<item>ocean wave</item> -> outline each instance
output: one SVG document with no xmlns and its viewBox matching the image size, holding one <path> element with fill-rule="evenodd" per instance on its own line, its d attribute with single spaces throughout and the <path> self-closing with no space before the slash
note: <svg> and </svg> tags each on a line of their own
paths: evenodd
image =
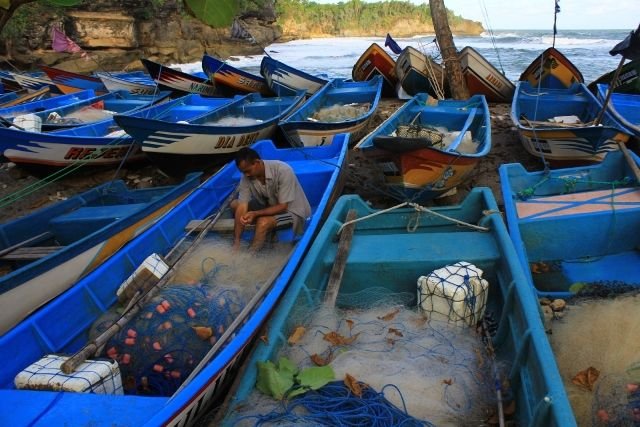
<svg viewBox="0 0 640 427">
<path fill-rule="evenodd" d="M 618 41 L 608 39 L 596 38 L 582 38 L 560 37 L 556 36 L 555 43 L 557 45 L 569 46 L 578 45 L 586 45 L 609 44 L 613 47 Z M 542 42 L 550 44 L 553 43 L 553 36 L 542 36 Z"/>
<path fill-rule="evenodd" d="M 522 35 L 520 35 L 516 33 L 495 33 L 494 31 L 493 36 L 494 38 L 499 39 L 509 38 L 516 39 L 523 39 Z M 491 38 L 492 36 L 490 33 L 486 32 L 482 32 L 479 37 L 486 38 Z"/>
</svg>

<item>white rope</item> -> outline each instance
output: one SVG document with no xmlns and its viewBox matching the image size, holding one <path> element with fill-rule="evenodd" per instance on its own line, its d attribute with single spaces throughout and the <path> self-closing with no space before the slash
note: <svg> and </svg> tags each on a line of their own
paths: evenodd
<svg viewBox="0 0 640 427">
<path fill-rule="evenodd" d="M 416 203 L 410 202 L 404 202 L 386 209 L 380 210 L 371 214 L 357 218 L 353 220 L 344 222 L 337 231 L 336 235 L 340 235 L 342 231 L 346 226 L 398 209 L 407 206 L 414 208 L 418 212 L 425 212 L 435 216 L 472 229 L 480 231 L 489 231 L 491 228 L 476 225 L 465 222 L 439 213 Z M 416 222 L 412 225 L 407 224 L 407 230 L 410 232 L 417 230 L 419 219 L 419 215 L 414 221 Z M 488 215 L 494 213 L 496 211 L 484 211 L 483 214 Z"/>
</svg>

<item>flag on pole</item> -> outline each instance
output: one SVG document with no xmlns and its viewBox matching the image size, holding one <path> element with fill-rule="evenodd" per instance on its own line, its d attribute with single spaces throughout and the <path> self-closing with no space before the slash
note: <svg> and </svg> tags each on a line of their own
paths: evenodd
<svg viewBox="0 0 640 427">
<path fill-rule="evenodd" d="M 633 31 L 622 41 L 615 46 L 609 53 L 613 56 L 620 54 L 626 59 L 633 60 L 640 59 L 640 24 L 637 29 Z"/>
<path fill-rule="evenodd" d="M 389 47 L 395 54 L 399 54 L 402 52 L 402 48 L 399 46 L 395 40 L 393 40 L 389 33 L 387 33 L 385 41 L 385 46 Z"/>
<path fill-rule="evenodd" d="M 83 58 L 87 58 L 87 53 L 76 43 L 71 39 L 60 29 L 56 27 L 52 27 L 52 49 L 57 52 L 80 53 Z"/>
</svg>

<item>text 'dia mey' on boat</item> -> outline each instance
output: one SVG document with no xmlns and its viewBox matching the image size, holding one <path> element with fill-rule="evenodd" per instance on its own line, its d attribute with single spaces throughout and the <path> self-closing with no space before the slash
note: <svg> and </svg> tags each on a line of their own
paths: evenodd
<svg viewBox="0 0 640 427">
<path fill-rule="evenodd" d="M 383 47 L 376 43 L 372 43 L 363 53 L 356 62 L 352 70 L 352 77 L 354 81 L 365 81 L 370 79 L 376 75 L 380 75 L 384 78 L 382 96 L 389 97 L 396 97 L 396 89 L 398 81 L 395 70 L 396 61 L 387 53 Z"/>
<path fill-rule="evenodd" d="M 467 101 L 445 100 L 435 100 L 426 94 L 419 94 L 408 101 L 385 121 L 359 142 L 354 149 L 362 151 L 365 156 L 375 161 L 383 175 L 386 186 L 385 193 L 399 200 L 420 200 L 425 201 L 446 193 L 464 182 L 472 173 L 478 162 L 491 151 L 491 134 L 489 108 L 483 95 L 474 95 Z"/>
<path fill-rule="evenodd" d="M 497 69 L 477 51 L 471 47 L 465 46 L 459 53 L 460 65 L 470 94 L 481 94 L 485 96 L 488 102 L 505 103 L 511 103 L 515 89 L 515 85 L 501 72 Z"/>
<path fill-rule="evenodd" d="M 167 109 L 168 117 L 150 118 L 116 116 L 116 121 L 142 145 L 142 151 L 168 173 L 181 173 L 192 170 L 201 170 L 205 167 L 226 162 L 241 148 L 250 145 L 260 139 L 270 138 L 274 135 L 279 120 L 295 109 L 304 100 L 304 94 L 301 90 L 296 96 L 267 98 L 255 92 L 232 100 L 220 98 L 213 109 L 206 101 L 203 105 L 194 105 L 188 101 L 171 105 Z"/>
<path fill-rule="evenodd" d="M 538 303 L 527 283 L 494 198 L 488 188 L 474 188 L 460 205 L 428 209 L 418 205 L 400 205 L 384 210 L 375 209 L 357 195 L 341 196 L 308 252 L 247 361 L 243 372 L 234 383 L 217 425 L 253 425 L 261 423 L 329 424 L 450 425 L 514 424 L 532 426 L 576 426 L 540 317 Z"/>
<path fill-rule="evenodd" d="M 568 88 L 576 83 L 584 83 L 584 79 L 577 67 L 558 50 L 553 47 L 547 49 L 535 59 L 531 63 L 520 76 L 519 81 L 525 81 L 530 83 L 532 87 L 553 88 L 557 89 Z"/>
<path fill-rule="evenodd" d="M 421 93 L 427 93 L 439 99 L 444 99 L 449 92 L 443 66 L 439 64 L 431 57 L 408 45 L 397 58 L 395 68 L 395 73 L 401 87 L 408 95 L 412 96 Z"/>
<path fill-rule="evenodd" d="M 235 67 L 219 59 L 204 53 L 202 60 L 202 66 L 203 70 L 208 77 L 210 81 L 215 82 L 216 85 L 222 86 L 236 93 L 248 93 L 257 92 L 266 95 L 272 94 L 265 79 L 261 76 L 253 74 Z"/>
<path fill-rule="evenodd" d="M 600 123 L 596 123 L 603 106 L 584 84 L 576 84 L 564 89 L 538 88 L 527 82 L 517 82 L 511 110 L 511 119 L 518 131 L 525 150 L 531 154 L 555 165 L 600 162 L 607 153 L 618 149 L 618 142 L 625 143 L 629 138 L 629 134 L 615 122 L 609 112 L 605 112 Z"/>
<path fill-rule="evenodd" d="M 141 58 L 140 60 L 152 79 L 163 89 L 167 89 L 185 94 L 191 93 L 205 96 L 216 97 L 221 96 L 214 84 L 210 82 L 207 78 L 200 76 L 183 72 L 145 58 Z"/>
<path fill-rule="evenodd" d="M 317 92 L 295 111 L 287 117 L 280 121 L 279 125 L 289 142 L 294 146 L 314 146 L 331 144 L 334 137 L 340 133 L 350 133 L 352 141 L 357 141 L 365 132 L 367 126 L 378 106 L 381 95 L 383 77 L 377 76 L 370 80 L 362 82 L 354 82 L 341 79 L 334 79 Z"/>
<path fill-rule="evenodd" d="M 607 108 L 614 120 L 618 123 L 620 128 L 627 130 L 637 138 L 640 138 L 640 93 L 619 93 L 614 90 L 607 104 Z M 603 84 L 597 84 L 597 96 L 599 101 L 604 103 L 610 85 Z"/>
<path fill-rule="evenodd" d="M 199 174 L 192 174 L 179 185 L 143 189 L 129 190 L 123 181 L 115 181 L 106 183 L 78 195 L 0 225 L 2 240 L 0 247 L 0 263 L 3 267 L 4 275 L 0 276 L 0 303 L 3 309 L 0 315 L 0 334 L 4 334 L 30 314 L 66 290 L 82 277 L 88 274 L 174 206 L 191 190 L 199 184 Z"/>
<path fill-rule="evenodd" d="M 278 241 L 258 258 L 244 251 L 232 254 L 233 238 L 217 226 L 232 218 L 228 207 L 242 175 L 233 162 L 229 163 L 113 256 L 67 291 L 0 337 L 0 350 L 12 363 L 0 372 L 0 422 L 4 425 L 149 425 L 190 426 L 226 393 L 228 383 L 285 289 L 312 241 L 339 188 L 340 176 L 347 150 L 348 135 L 343 135 L 330 146 L 288 149 L 276 149 L 271 141 L 262 141 L 252 146 L 264 160 L 282 160 L 292 168 L 311 207 L 311 213 L 304 222 L 302 234 L 294 236 L 291 228 L 277 232 Z M 123 314 L 124 305 L 131 305 L 124 317 L 130 320 L 119 334 L 110 337 L 107 344 L 71 374 L 62 374 L 60 363 L 82 347 Z M 140 300 L 135 296 L 150 277 L 158 280 L 151 297 Z M 47 381 L 52 371 L 38 368 L 50 360 L 56 381 Z M 180 258 L 196 267 L 182 272 Z M 275 263 L 260 263 L 261 258 L 272 259 L 278 253 Z M 134 285 L 120 292 L 122 283 Z M 251 239 L 252 231 L 242 238 Z"/>
<path fill-rule="evenodd" d="M 309 95 L 313 95 L 325 85 L 329 82 L 322 78 L 315 76 L 276 60 L 269 56 L 264 56 L 261 62 L 260 72 L 269 87 L 273 93 L 281 94 L 282 87 L 295 91 L 303 90 Z"/>
<path fill-rule="evenodd" d="M 134 139 L 115 123 L 112 112 L 105 119 L 83 125 L 73 126 L 60 130 L 48 132 L 40 132 L 23 130 L 14 128 L 0 128 L 0 134 L 5 138 L 0 145 L 3 155 L 12 162 L 42 172 L 69 167 L 69 173 L 77 169 L 89 167 L 112 167 L 122 164 L 123 161 L 130 162 L 141 160 L 144 156 L 139 145 L 135 143 Z M 164 104 L 156 104 L 143 108 L 139 108 L 127 114 L 150 117 L 160 114 L 167 108 Z M 139 107 L 149 106 L 149 102 L 141 102 Z M 106 101 L 104 105 L 108 106 L 110 102 Z"/>
</svg>

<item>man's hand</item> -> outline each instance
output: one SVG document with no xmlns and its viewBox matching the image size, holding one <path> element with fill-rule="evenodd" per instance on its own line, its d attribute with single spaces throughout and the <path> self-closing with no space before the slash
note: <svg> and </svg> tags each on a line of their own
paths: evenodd
<svg viewBox="0 0 640 427">
<path fill-rule="evenodd" d="M 240 221 L 243 226 L 249 225 L 254 223 L 257 216 L 256 212 L 253 211 L 249 211 L 240 218 Z"/>
</svg>

